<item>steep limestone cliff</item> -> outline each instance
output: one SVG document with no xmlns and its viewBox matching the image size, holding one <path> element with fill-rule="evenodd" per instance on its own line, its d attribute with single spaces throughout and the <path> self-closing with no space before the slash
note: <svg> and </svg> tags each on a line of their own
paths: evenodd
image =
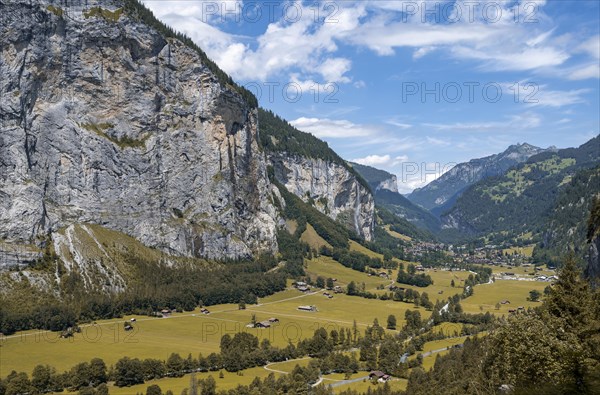
<svg viewBox="0 0 600 395">
<path fill-rule="evenodd" d="M 32 246 L 25 258 L 36 258 L 35 248 L 44 248 L 48 236 L 73 224 L 92 223 L 130 235 L 147 245 L 175 255 L 216 258 L 249 256 L 258 251 L 275 251 L 277 247 L 275 234 L 277 214 L 271 200 L 271 187 L 266 173 L 267 163 L 257 141 L 257 113 L 235 90 L 218 79 L 195 50 L 172 38 L 167 38 L 123 10 L 120 1 L 85 2 L 86 8 L 74 6 L 62 9 L 60 1 L 25 0 L 4 2 L 0 16 L 0 121 L 0 244 L 6 266 L 23 260 L 8 252 L 16 245 Z"/>
<path fill-rule="evenodd" d="M 300 131 L 283 119 L 268 110 L 259 109 L 260 133 L 260 141 L 268 156 L 277 180 L 291 192 L 316 207 L 319 211 L 344 224 L 366 240 L 372 240 L 374 229 L 374 199 L 368 184 L 355 169 L 340 157 L 323 141 L 308 133 Z"/>
<path fill-rule="evenodd" d="M 397 176 L 396 175 L 392 175 L 391 177 L 385 180 L 381 181 L 377 187 L 376 186 L 376 191 L 383 190 L 387 190 L 394 193 L 399 193 L 398 188 L 397 180 Z"/>
<path fill-rule="evenodd" d="M 359 182 L 356 175 L 352 173 L 342 165 L 322 159 L 295 155 L 273 153 L 268 156 L 274 168 L 276 179 L 281 183 L 291 192 L 302 198 L 306 202 L 310 202 L 320 211 L 332 218 L 346 225 L 367 240 L 371 240 L 373 236 L 374 216 L 374 199 L 369 190 Z"/>
</svg>

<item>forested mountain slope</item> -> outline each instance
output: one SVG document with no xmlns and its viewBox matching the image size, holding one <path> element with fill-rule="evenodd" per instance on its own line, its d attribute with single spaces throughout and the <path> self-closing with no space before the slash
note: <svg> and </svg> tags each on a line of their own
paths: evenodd
<svg viewBox="0 0 600 395">
<path fill-rule="evenodd" d="M 600 165 L 594 168 L 581 170 L 575 174 L 571 180 L 563 187 L 554 205 L 546 215 L 546 220 L 540 230 L 541 234 L 541 241 L 534 251 L 534 257 L 536 261 L 557 264 L 563 257 L 572 252 L 581 259 L 581 263 L 588 261 L 590 252 L 587 235 L 588 227 L 588 215 L 594 203 L 594 199 L 600 197 Z"/>
<path fill-rule="evenodd" d="M 535 236 L 545 233 L 548 221 L 555 215 L 562 216 L 560 199 L 572 200 L 583 199 L 589 201 L 585 195 L 597 191 L 598 185 L 594 181 L 597 171 L 590 170 L 579 175 L 577 173 L 596 167 L 600 162 L 600 138 L 596 137 L 577 148 L 562 149 L 555 152 L 546 152 L 533 156 L 526 162 L 511 169 L 504 175 L 483 180 L 467 189 L 448 213 L 442 216 L 443 228 L 459 230 L 463 235 L 478 236 L 487 236 L 494 240 L 506 239 L 530 232 Z M 581 210 L 576 216 L 571 213 L 570 217 L 580 218 L 589 207 L 581 204 Z"/>
<path fill-rule="evenodd" d="M 426 208 L 439 216 L 454 203 L 463 191 L 471 185 L 483 179 L 503 174 L 511 167 L 525 161 L 532 156 L 549 150 L 553 151 L 553 147 L 546 150 L 524 143 L 509 146 L 504 152 L 477 159 L 473 159 L 468 162 L 458 164 L 438 178 L 425 186 L 417 189 L 407 196 L 412 202 Z"/>
</svg>

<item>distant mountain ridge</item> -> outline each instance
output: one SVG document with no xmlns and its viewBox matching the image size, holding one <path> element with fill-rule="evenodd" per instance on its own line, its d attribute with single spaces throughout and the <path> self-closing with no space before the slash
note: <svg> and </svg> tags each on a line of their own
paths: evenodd
<svg viewBox="0 0 600 395">
<path fill-rule="evenodd" d="M 352 162 L 348 162 L 362 177 L 366 179 L 373 192 L 376 192 L 382 189 L 388 190 L 395 193 L 399 193 L 397 182 L 397 176 L 386 171 L 378 169 L 373 167 Z"/>
<path fill-rule="evenodd" d="M 526 143 L 510 145 L 506 150 L 501 153 L 471 160 L 457 165 L 434 181 L 421 188 L 416 189 L 406 197 L 412 202 L 429 210 L 435 215 L 439 216 L 452 206 L 460 194 L 473 184 L 483 179 L 504 174 L 510 168 L 525 161 L 531 157 L 540 153 L 550 151 L 556 151 L 555 146 L 544 149 Z"/>
<path fill-rule="evenodd" d="M 375 197 L 375 204 L 388 210 L 397 216 L 406 220 L 421 229 L 427 230 L 432 233 L 437 233 L 440 229 L 440 223 L 438 219 L 427 210 L 413 203 L 404 196 L 398 192 L 397 181 L 397 177 L 391 173 L 369 166 L 351 163 L 352 167 L 368 182 Z"/>
<path fill-rule="evenodd" d="M 525 162 L 514 167 L 503 175 L 492 177 L 482 180 L 468 188 L 457 200 L 454 206 L 441 217 L 443 228 L 456 230 L 470 237 L 484 237 L 494 242 L 517 237 L 524 234 L 530 234 L 529 238 L 533 241 L 539 241 L 542 236 L 546 239 L 545 245 L 549 246 L 554 251 L 565 251 L 563 247 L 557 245 L 557 238 L 568 239 L 567 235 L 576 231 L 574 227 L 567 224 L 573 218 L 585 218 L 589 209 L 591 195 L 600 193 L 597 174 L 600 163 L 600 137 L 595 137 L 579 147 L 543 152 L 531 157 Z"/>
</svg>

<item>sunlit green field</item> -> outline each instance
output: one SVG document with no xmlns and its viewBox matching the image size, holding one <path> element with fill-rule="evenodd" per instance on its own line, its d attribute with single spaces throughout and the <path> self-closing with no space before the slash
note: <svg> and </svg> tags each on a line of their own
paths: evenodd
<svg viewBox="0 0 600 395">
<path fill-rule="evenodd" d="M 429 299 L 433 302 L 437 300 L 447 300 L 447 298 L 463 292 L 464 280 L 468 278 L 470 272 L 462 271 L 450 271 L 435 269 L 428 269 L 425 273 L 431 277 L 433 281 L 432 285 L 425 287 L 420 287 L 408 285 L 396 284 L 397 285 L 406 288 L 410 288 L 419 292 L 420 293 L 425 292 L 429 295 Z M 453 279 L 456 287 L 450 286 Z"/>
<path fill-rule="evenodd" d="M 451 338 L 440 340 L 436 340 L 425 343 L 423 347 L 423 353 L 450 347 L 455 345 L 464 343 L 467 337 L 466 335 L 461 337 Z"/>
<path fill-rule="evenodd" d="M 372 251 L 358 243 L 350 239 L 349 243 L 349 247 L 350 251 L 354 251 L 359 252 L 370 257 L 373 257 L 378 258 L 383 260 L 383 254 L 382 254 Z"/>
<path fill-rule="evenodd" d="M 234 373 L 223 371 L 223 378 L 219 378 L 219 371 L 202 373 L 196 373 L 195 376 L 197 380 L 205 379 L 211 376 L 216 380 L 218 390 L 226 390 L 235 388 L 239 385 L 248 385 L 257 377 L 262 379 L 267 377 L 271 372 L 261 367 L 257 367 Z M 130 387 L 122 387 L 110 386 L 109 393 L 112 395 L 130 395 L 138 393 L 145 393 L 148 386 L 155 384 L 160 386 L 163 391 L 170 390 L 175 394 L 180 394 L 182 390 L 189 388 L 192 375 L 188 374 L 180 378 L 164 378 L 155 380 L 151 380 L 139 385 L 135 385 Z M 283 374 L 278 373 L 274 373 L 277 378 Z"/>
<path fill-rule="evenodd" d="M 329 243 L 318 234 L 310 223 L 307 223 L 306 229 L 302 234 L 300 240 L 308 244 L 312 248 L 318 250 L 323 246 L 330 248 L 333 248 Z"/>
<path fill-rule="evenodd" d="M 410 288 L 421 293 L 426 291 L 431 301 L 435 303 L 436 300 L 444 300 L 453 295 L 462 293 L 463 289 L 463 281 L 468 278 L 471 273 L 463 271 L 449 271 L 437 269 L 428 269 L 425 273 L 433 278 L 433 285 L 425 287 L 418 287 L 411 285 L 399 284 L 394 281 L 395 285 L 405 288 Z M 350 241 L 350 250 L 357 251 L 375 258 L 383 258 L 383 255 L 379 254 L 368 249 L 353 241 Z M 393 270 L 391 280 L 387 280 L 387 286 L 394 280 L 395 280 L 398 274 L 398 270 Z M 356 275 L 352 275 L 351 280 L 358 282 Z M 350 272 L 361 274 L 349 268 Z M 450 286 L 453 279 L 455 287 Z M 403 262 L 406 268 L 409 262 Z M 370 281 L 376 282 L 375 279 Z M 415 262 L 412 264 L 419 264 Z"/>
<path fill-rule="evenodd" d="M 123 330 L 123 322 L 129 318 L 101 321 L 97 325 L 83 326 L 83 332 L 70 339 L 58 339 L 58 334 L 49 332 L 27 332 L 2 339 L 0 359 L 0 376 L 6 377 L 12 370 L 30 372 L 36 364 L 48 364 L 62 371 L 70 368 L 79 362 L 88 361 L 94 357 L 101 357 L 109 366 L 122 357 L 153 358 L 165 359 L 174 351 L 186 357 L 190 352 L 195 356 L 219 351 L 220 337 L 226 333 L 233 334 L 239 331 L 248 331 L 261 339 L 267 338 L 275 345 L 282 347 L 313 335 L 314 330 L 324 326 L 327 330 L 352 327 L 355 318 L 361 332 L 377 318 L 383 326 L 389 314 L 396 315 L 399 328 L 403 323 L 405 310 L 415 308 L 407 303 L 373 300 L 339 294 L 330 300 L 321 294 L 303 294 L 295 290 L 289 290 L 260 300 L 258 305 L 248 306 L 247 310 L 238 310 L 238 305 L 221 305 L 209 307 L 211 315 L 203 315 L 197 311 L 172 315 L 168 318 L 137 317 L 136 330 L 128 333 Z M 253 313 L 259 321 L 274 317 L 281 321 L 268 329 L 246 328 Z M 307 312 L 296 309 L 300 305 L 317 305 L 318 312 Z M 428 317 L 430 313 L 421 308 L 422 317 Z"/>
<path fill-rule="evenodd" d="M 376 276 L 369 276 L 368 274 L 345 267 L 338 262 L 329 257 L 321 256 L 320 257 L 307 261 L 307 272 L 314 280 L 318 276 L 337 279 L 335 285 L 339 285 L 345 290 L 346 286 L 353 280 L 358 286 L 365 282 L 365 289 L 369 291 L 375 291 L 378 285 L 390 285 L 396 276 L 396 271 L 393 272 L 391 279 L 387 279 Z"/>
<path fill-rule="evenodd" d="M 123 323 L 133 317 L 100 321 L 95 324 L 82 326 L 83 332 L 70 339 L 59 339 L 58 334 L 44 331 L 29 331 L 2 338 L 0 342 L 0 377 L 6 377 L 12 370 L 30 372 L 36 364 L 48 364 L 60 371 L 68 370 L 77 363 L 100 357 L 110 366 L 122 357 L 167 359 L 173 351 L 185 357 L 190 353 L 195 357 L 219 351 L 220 337 L 225 334 L 246 331 L 277 346 L 285 346 L 311 336 L 316 329 L 323 327 L 328 330 L 353 327 L 354 321 L 361 332 L 377 318 L 383 327 L 389 314 L 396 315 L 398 328 L 403 327 L 405 311 L 415 309 L 412 304 L 390 301 L 373 300 L 339 294 L 330 299 L 323 295 L 323 290 L 315 289 L 307 295 L 291 288 L 260 300 L 257 305 L 248 305 L 246 310 L 240 310 L 234 304 L 210 306 L 211 315 L 204 315 L 198 311 L 174 314 L 167 318 L 137 316 L 134 332 L 124 332 Z M 476 313 L 488 311 L 499 314 L 508 314 L 508 309 L 538 305 L 526 300 L 530 290 L 535 289 L 541 292 L 548 283 L 524 281 L 498 281 L 493 284 L 476 285 L 474 295 L 461 302 L 466 312 Z M 367 291 L 380 293 L 389 291 L 377 290 L 377 286 L 393 284 L 398 270 L 388 279 L 372 276 L 347 268 L 330 258 L 321 256 L 307 262 L 307 272 L 314 280 L 317 276 L 337 278 L 336 284 L 344 288 L 351 281 L 364 286 Z M 248 384 L 256 377 L 266 377 L 270 372 L 278 376 L 292 370 L 297 364 L 307 365 L 309 358 L 249 369 L 239 374 L 224 372 L 224 378 L 219 378 L 219 372 L 199 373 L 195 377 L 202 379 L 212 375 L 220 389 L 229 389 L 241 384 Z M 462 291 L 464 281 L 470 273 L 461 271 L 426 270 L 434 281 L 434 285 L 424 288 L 396 284 L 428 293 L 431 300 L 445 299 Z M 145 391 L 147 385 L 158 384 L 164 390 L 170 389 L 177 393 L 189 386 L 190 374 L 180 378 L 165 378 L 129 388 L 111 387 L 111 394 L 128 394 Z M 426 343 L 423 352 L 444 348 L 465 341 L 464 337 Z M 281 321 L 267 329 L 246 328 L 254 313 L 259 321 L 274 317 Z M 335 387 L 336 392 L 350 388 L 364 392 L 373 385 L 367 380 Z M 334 384 L 346 379 L 341 373 L 324 376 L 323 384 Z M 436 355 L 448 352 L 444 351 L 424 357 L 424 368 L 429 369 L 434 364 Z M 319 311 L 307 312 L 298 310 L 298 305 L 315 305 Z M 392 388 L 404 389 L 407 383 L 406 379 L 391 382 Z M 353 243 L 353 249 L 375 256 L 380 255 Z M 495 303 L 505 299 L 511 300 L 511 305 L 501 305 L 500 310 L 495 310 Z M 432 313 L 419 307 L 423 319 L 427 319 Z M 367 372 L 358 372 L 349 379 L 363 378 Z M 457 328 L 439 328 L 439 330 L 460 330 L 460 324 L 453 324 Z M 526 268 L 514 268 L 512 272 L 525 273 Z M 450 284 L 453 279 L 455 283 L 454 289 Z"/>
<path fill-rule="evenodd" d="M 384 227 L 388 233 L 389 234 L 392 236 L 405 241 L 411 241 L 412 239 L 412 238 L 403 234 L 391 230 L 389 225 L 387 225 Z"/>
<path fill-rule="evenodd" d="M 545 287 L 550 284 L 546 282 L 507 280 L 497 280 L 495 283 L 478 285 L 474 288 L 474 295 L 464 299 L 461 303 L 465 312 L 472 313 L 476 313 L 489 311 L 496 314 L 509 314 L 508 310 L 522 306 L 526 308 L 540 305 L 542 302 L 531 302 L 527 300 L 530 291 L 535 289 L 542 293 Z M 496 311 L 495 304 L 507 299 L 511 304 L 501 304 L 499 310 Z"/>
</svg>

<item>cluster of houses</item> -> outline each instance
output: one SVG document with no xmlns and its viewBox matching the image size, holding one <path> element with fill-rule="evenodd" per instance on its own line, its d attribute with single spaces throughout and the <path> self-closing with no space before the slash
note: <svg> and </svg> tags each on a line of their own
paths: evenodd
<svg viewBox="0 0 600 395">
<path fill-rule="evenodd" d="M 176 312 L 176 309 L 164 309 L 159 312 L 154 314 L 158 317 L 169 317 L 171 314 Z"/>
<path fill-rule="evenodd" d="M 514 272 L 500 272 L 498 279 L 509 280 L 534 281 L 547 282 L 553 282 L 558 280 L 558 276 L 554 275 L 549 276 L 543 275 L 535 275 L 535 273 L 529 273 L 529 276 L 522 276 L 518 275 Z"/>
<path fill-rule="evenodd" d="M 60 338 L 66 338 L 73 337 L 75 333 L 81 333 L 81 329 L 80 327 L 76 325 L 75 327 L 69 327 L 61 332 Z"/>
<path fill-rule="evenodd" d="M 151 315 L 153 316 L 165 318 L 169 317 L 172 314 L 177 312 L 177 310 L 175 309 L 164 309 L 158 312 L 153 312 Z M 210 311 L 204 307 L 203 306 L 200 310 L 201 313 L 206 315 L 210 314 Z M 132 318 L 129 322 L 135 322 L 136 318 Z"/>
<path fill-rule="evenodd" d="M 557 280 L 558 280 L 558 276 L 554 275 L 550 276 L 540 275 L 536 277 L 535 276 L 535 281 L 548 282 L 553 282 Z"/>
<path fill-rule="evenodd" d="M 273 317 L 266 320 L 247 325 L 250 327 L 265 329 L 265 328 L 269 328 L 274 324 L 279 322 L 279 319 Z"/>
<path fill-rule="evenodd" d="M 376 380 L 379 382 L 383 383 L 389 381 L 391 378 L 391 376 L 381 371 L 371 371 L 369 374 L 369 379 L 372 380 Z"/>
<path fill-rule="evenodd" d="M 311 287 L 310 286 L 310 285 L 305 282 L 300 281 L 296 281 L 293 285 L 298 291 L 303 292 L 309 292 Z"/>
<path fill-rule="evenodd" d="M 373 276 L 375 275 L 380 277 L 381 278 L 389 279 L 389 275 L 386 271 L 382 271 L 378 273 L 368 273 L 368 276 Z"/>
<path fill-rule="evenodd" d="M 416 255 L 420 255 L 423 253 L 431 251 L 441 251 L 446 249 L 446 246 L 442 243 L 437 243 L 417 242 L 419 243 L 414 243 L 406 249 L 406 252 Z"/>
</svg>

